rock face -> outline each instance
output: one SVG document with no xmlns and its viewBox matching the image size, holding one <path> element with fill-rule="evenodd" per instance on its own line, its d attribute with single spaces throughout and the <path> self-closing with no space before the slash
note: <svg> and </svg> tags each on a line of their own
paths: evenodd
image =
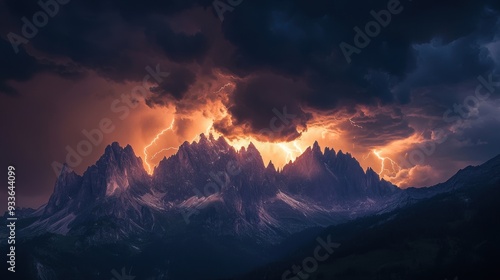
<svg viewBox="0 0 500 280">
<path fill-rule="evenodd" d="M 35 232 L 49 231 L 64 234 L 91 234 L 93 240 L 114 240 L 146 232 L 161 233 L 167 228 L 181 224 L 194 227 L 211 234 L 238 236 L 256 236 L 265 241 L 273 242 L 310 226 L 324 226 L 383 210 L 387 203 L 400 196 L 401 190 L 380 178 L 373 170 L 369 169 L 365 172 L 353 156 L 327 148 L 322 152 L 317 142 L 293 162 L 288 164 L 278 173 L 271 161 L 266 167 L 259 152 L 253 144 L 237 151 L 222 138 L 216 139 L 201 134 L 199 142 L 183 143 L 176 154 L 161 161 L 151 176 L 146 173 L 141 160 L 134 153 L 130 146 L 122 148 L 116 142 L 107 147 L 102 157 L 81 176 L 64 167 L 56 183 L 54 191 L 41 218 L 30 227 Z M 106 226 L 91 226 L 104 221 Z"/>
<path fill-rule="evenodd" d="M 102 157 L 97 161 L 95 165 L 90 166 L 81 177 L 64 165 L 60 175 L 56 183 L 54 191 L 44 211 L 44 216 L 47 217 L 63 210 L 79 211 L 87 208 L 95 203 L 106 199 L 106 197 L 123 195 L 127 193 L 142 194 L 149 192 L 149 187 L 151 179 L 144 169 L 142 164 L 142 160 L 135 155 L 130 144 L 123 149 L 116 142 L 106 148 Z"/>
<path fill-rule="evenodd" d="M 122 148 L 116 142 L 107 147 L 103 156 L 80 177 L 64 165 L 54 189 L 54 193 L 45 207 L 26 213 L 26 225 L 19 229 L 20 256 L 27 256 L 19 267 L 37 267 L 36 273 L 22 279 L 67 279 L 80 274 L 82 279 L 110 279 L 109 271 L 130 261 L 144 279 L 230 279 L 259 267 L 264 267 L 267 278 L 269 263 L 278 263 L 286 256 L 296 252 L 310 241 L 314 242 L 324 227 L 341 223 L 363 216 L 371 217 L 336 227 L 346 229 L 335 231 L 346 236 L 358 231 L 363 239 L 376 227 L 380 228 L 397 219 L 398 223 L 385 229 L 385 234 L 373 233 L 377 239 L 414 223 L 400 213 L 413 214 L 419 204 L 423 213 L 417 213 L 422 224 L 437 225 L 433 213 L 442 213 L 442 206 L 424 211 L 432 197 L 450 206 L 453 222 L 456 217 L 454 206 L 463 205 L 466 212 L 470 214 L 469 203 L 475 197 L 478 201 L 475 207 L 483 207 L 479 200 L 487 198 L 491 205 L 495 200 L 486 193 L 481 197 L 481 186 L 498 186 L 500 178 L 500 155 L 480 166 L 465 168 L 447 181 L 432 187 L 402 190 L 383 180 L 370 168 L 364 171 L 352 155 L 326 148 L 322 151 L 317 142 L 293 162 L 288 164 L 279 172 L 271 162 L 265 165 L 259 152 L 252 144 L 237 151 L 222 138 L 216 139 L 202 135 L 199 142 L 182 144 L 176 154 L 161 161 L 151 176 L 145 172 L 141 159 L 136 156 L 130 146 Z M 347 241 L 345 245 L 354 246 L 353 253 L 345 256 L 359 255 L 358 242 Z M 467 247 L 474 247 L 484 237 L 482 233 Z M 445 222 L 456 232 L 456 223 Z M 379 250 L 372 243 L 369 250 Z M 253 275 L 248 279 L 261 279 Z"/>
<path fill-rule="evenodd" d="M 333 203 L 342 204 L 365 199 L 375 199 L 384 197 L 398 191 L 398 188 L 383 180 L 370 168 L 365 173 L 356 159 L 352 157 L 349 153 L 345 154 L 340 151 L 336 154 L 334 150 L 327 148 L 322 153 L 317 142 L 315 142 L 312 148 L 308 148 L 296 161 L 285 166 L 283 170 L 283 176 L 286 183 L 284 188 L 290 193 L 296 195 L 302 195 L 311 199 L 322 205 L 327 206 Z"/>
</svg>

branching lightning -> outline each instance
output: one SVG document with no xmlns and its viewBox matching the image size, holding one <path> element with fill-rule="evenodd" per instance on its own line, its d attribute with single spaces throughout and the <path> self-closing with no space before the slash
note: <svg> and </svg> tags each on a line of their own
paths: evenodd
<svg viewBox="0 0 500 280">
<path fill-rule="evenodd" d="M 300 154 L 304 151 L 297 145 L 299 144 L 295 141 L 293 141 L 293 145 L 294 149 L 292 149 L 288 147 L 283 143 L 278 143 L 278 145 L 285 153 L 286 154 L 285 161 L 288 162 L 289 160 L 294 161 L 296 157 L 295 158 L 294 153 L 298 153 Z"/>
<path fill-rule="evenodd" d="M 296 141 L 294 141 L 293 144 L 297 151 L 302 154 L 303 152 L 303 151 L 298 145 Z"/>
<path fill-rule="evenodd" d="M 145 163 L 148 168 L 149 173 L 151 174 L 152 170 L 151 171 L 151 166 L 148 161 L 148 149 L 154 144 L 156 144 L 156 141 L 159 140 L 160 136 L 164 134 L 166 132 L 170 130 L 173 130 L 173 127 L 175 119 L 173 119 L 172 122 L 169 127 L 166 128 L 157 134 L 153 140 L 148 145 L 144 147 Z M 167 149 L 177 149 L 173 147 L 169 147 L 169 148 L 164 149 L 156 153 L 151 159 L 153 159 L 158 153 Z"/>
<path fill-rule="evenodd" d="M 385 160 L 387 160 L 390 162 L 392 171 L 393 172 L 397 173 L 398 172 L 402 169 L 401 168 L 395 161 L 388 157 L 383 157 L 380 155 L 380 151 L 378 151 L 374 149 L 373 151 L 372 149 L 373 154 L 378 157 L 381 161 L 381 169 L 379 173 L 378 174 L 379 176 L 384 172 L 385 168 Z"/>
<path fill-rule="evenodd" d="M 294 157 L 293 159 L 292 151 L 282 143 L 279 143 L 278 146 L 286 153 L 285 162 L 288 162 L 289 160 L 289 159 L 293 161 Z"/>
</svg>

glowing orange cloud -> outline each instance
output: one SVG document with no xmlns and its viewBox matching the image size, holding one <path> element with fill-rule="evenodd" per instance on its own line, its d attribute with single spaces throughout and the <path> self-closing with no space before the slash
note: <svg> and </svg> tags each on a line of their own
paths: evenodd
<svg viewBox="0 0 500 280">
<path fill-rule="evenodd" d="M 231 138 L 225 140 L 237 150 L 247 146 L 252 142 L 261 153 L 265 165 L 271 160 L 275 167 L 279 168 L 292 161 L 302 154 L 305 148 L 312 146 L 316 140 L 322 148 L 328 147 L 350 153 L 357 158 L 360 164 L 364 169 L 371 167 L 376 170 L 380 177 L 399 185 L 408 185 L 412 175 L 417 173 L 401 166 L 394 160 L 405 154 L 412 146 L 423 141 L 422 136 L 416 133 L 408 137 L 396 140 L 381 146 L 366 147 L 350 133 L 351 129 L 364 129 L 364 124 L 356 122 L 356 114 L 347 111 L 325 112 L 319 112 L 302 108 L 313 115 L 312 119 L 308 122 L 307 129 L 301 130 L 301 136 L 290 142 L 266 142 L 266 139 L 257 139 L 243 128 L 235 127 Z M 221 76 L 218 82 L 205 87 L 198 87 L 199 91 L 193 91 L 193 95 L 177 104 L 171 115 L 165 116 L 165 111 L 161 112 L 161 117 L 155 119 L 173 119 L 169 126 L 160 130 L 152 139 L 141 143 L 144 151 L 144 164 L 146 169 L 150 174 L 158 162 L 159 155 L 172 155 L 184 141 L 196 141 L 201 133 L 212 133 L 215 138 L 223 136 L 214 128 L 214 124 L 227 119 L 230 128 L 231 119 L 226 102 L 235 86 L 233 77 Z M 356 110 L 361 112 L 365 117 L 375 113 L 368 108 L 361 107 Z M 165 138 L 165 134 L 171 130 L 174 137 Z"/>
<path fill-rule="evenodd" d="M 414 169 L 406 169 L 400 166 L 394 159 L 405 152 L 408 148 L 422 140 L 420 135 L 415 134 L 407 138 L 394 141 L 379 147 L 371 148 L 355 145 L 355 139 L 346 139 L 344 131 L 338 129 L 333 125 L 329 126 L 324 121 L 319 125 L 308 126 L 308 131 L 304 131 L 300 137 L 290 142 L 265 142 L 243 134 L 238 139 L 226 139 L 227 142 L 237 150 L 247 146 L 252 142 L 260 152 L 265 165 L 271 160 L 276 168 L 281 168 L 290 161 L 295 161 L 304 151 L 303 147 L 310 147 L 317 140 L 322 148 L 328 147 L 333 148 L 337 151 L 341 150 L 351 153 L 354 157 L 358 157 L 360 163 L 364 168 L 371 167 L 376 170 L 380 177 L 400 186 L 408 186 L 413 184 L 414 180 L 413 176 L 427 170 L 422 168 Z M 174 124 L 180 124 L 174 119 L 167 128 L 161 130 L 155 136 L 144 148 L 144 161 L 145 167 L 150 174 L 158 161 L 154 159 L 163 153 L 177 150 L 179 145 L 185 140 L 192 142 L 199 138 L 200 133 L 213 134 L 216 139 L 222 135 L 213 129 L 213 115 L 208 116 L 198 112 L 189 117 L 193 121 L 186 123 L 189 127 L 184 135 L 180 136 L 178 132 L 174 131 Z M 166 145 L 162 139 L 168 131 L 173 131 L 178 138 Z M 346 118 L 347 122 L 358 128 L 352 121 Z"/>
</svg>

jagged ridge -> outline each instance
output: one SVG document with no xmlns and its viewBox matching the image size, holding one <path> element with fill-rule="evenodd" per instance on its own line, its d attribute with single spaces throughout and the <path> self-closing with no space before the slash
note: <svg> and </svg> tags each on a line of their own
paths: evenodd
<svg viewBox="0 0 500 280">
<path fill-rule="evenodd" d="M 136 156 L 129 145 L 122 149 L 116 142 L 106 148 L 103 156 L 81 176 L 64 167 L 42 217 L 33 227 L 37 229 L 67 234 L 87 232 L 89 224 L 104 219 L 111 220 L 112 229 L 100 228 L 98 233 L 93 233 L 96 238 L 104 236 L 108 239 L 120 238 L 146 231 L 163 231 L 166 226 L 159 222 L 166 216 L 173 216 L 184 222 L 199 225 L 213 233 L 236 235 L 256 235 L 268 240 L 277 240 L 294 232 L 316 225 L 328 225 L 381 210 L 379 206 L 394 198 L 400 190 L 388 182 L 381 180 L 372 169 L 364 171 L 356 160 L 349 154 L 327 148 L 322 152 L 317 142 L 294 161 L 286 165 L 278 173 L 271 161 L 266 167 L 259 152 L 253 144 L 237 151 L 221 137 L 217 139 L 201 134 L 199 142 L 183 143 L 176 154 L 161 161 L 151 176 L 146 173 L 140 158 Z"/>
</svg>

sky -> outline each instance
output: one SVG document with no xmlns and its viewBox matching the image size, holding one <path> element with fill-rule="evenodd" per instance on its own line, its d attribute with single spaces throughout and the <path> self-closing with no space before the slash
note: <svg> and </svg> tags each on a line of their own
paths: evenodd
<svg viewBox="0 0 500 280">
<path fill-rule="evenodd" d="M 262 152 L 265 163 L 272 161 L 278 168 L 294 159 L 317 140 L 322 148 L 329 147 L 351 153 L 365 169 L 371 167 L 383 178 L 403 188 L 429 186 L 446 180 L 461 168 L 482 163 L 500 153 L 500 1 L 467 1 L 403 0 L 308 1 L 232 0 L 200 1 L 182 0 L 164 1 L 85 0 L 0 0 L 0 107 L 2 134 L 0 140 L 2 169 L 12 164 L 16 169 L 17 201 L 19 206 L 36 207 L 46 203 L 53 190 L 59 166 L 66 161 L 80 175 L 101 156 L 106 146 L 115 141 L 123 146 L 130 144 L 150 174 L 162 158 L 172 155 L 183 142 L 197 141 L 201 133 L 223 136 L 237 149 L 252 142 Z M 2 191 L 0 199 L 6 201 L 6 192 Z"/>
</svg>

